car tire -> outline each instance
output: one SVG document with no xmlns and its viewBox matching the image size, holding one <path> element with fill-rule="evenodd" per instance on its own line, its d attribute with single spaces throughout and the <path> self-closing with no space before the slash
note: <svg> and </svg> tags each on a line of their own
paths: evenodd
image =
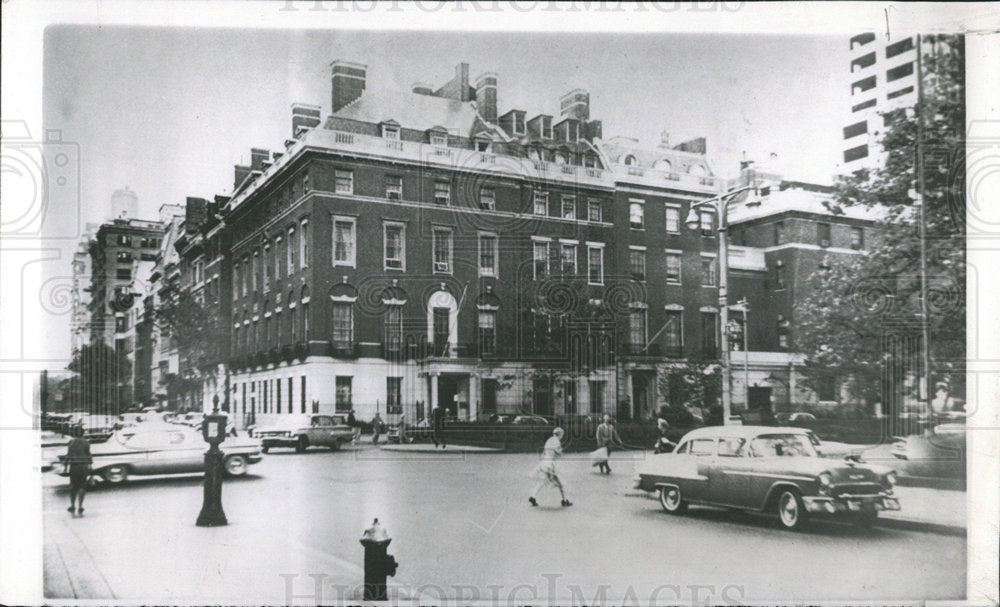
<svg viewBox="0 0 1000 607">
<path fill-rule="evenodd" d="M 224 463 L 224 468 L 227 476 L 235 477 L 245 475 L 248 469 L 248 464 L 246 458 L 241 455 L 230 455 L 225 458 Z"/>
<path fill-rule="evenodd" d="M 262 452 L 266 455 L 269 451 L 270 447 L 268 446 L 263 446 L 262 448 Z"/>
<path fill-rule="evenodd" d="M 295 448 L 296 452 L 301 453 L 305 451 L 309 446 L 309 441 L 307 437 L 303 435 L 298 437 Z"/>
<path fill-rule="evenodd" d="M 338 441 L 334 441 L 329 447 L 331 451 L 339 451 L 341 448 L 341 443 Z"/>
<path fill-rule="evenodd" d="M 784 528 L 791 530 L 800 530 L 804 527 L 808 517 L 804 503 L 798 491 L 794 489 L 783 489 L 780 493 L 777 502 L 777 512 L 779 520 Z"/>
<path fill-rule="evenodd" d="M 103 479 L 108 482 L 114 484 L 122 483 L 128 478 L 129 470 L 127 466 L 123 465 L 113 465 L 102 470 L 100 474 Z"/>
<path fill-rule="evenodd" d="M 671 514 L 683 514 L 687 509 L 687 504 L 683 499 L 680 489 L 676 487 L 661 487 L 659 491 L 659 500 L 662 508 L 667 512 Z"/>
</svg>

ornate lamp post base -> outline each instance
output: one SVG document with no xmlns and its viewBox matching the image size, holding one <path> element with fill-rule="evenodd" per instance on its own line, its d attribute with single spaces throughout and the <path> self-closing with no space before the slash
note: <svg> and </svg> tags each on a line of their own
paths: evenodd
<svg viewBox="0 0 1000 607">
<path fill-rule="evenodd" d="M 214 443 L 205 454 L 205 475 L 203 505 L 195 525 L 204 527 L 225 526 L 228 522 L 221 503 L 221 498 L 223 467 L 223 454 Z"/>
</svg>

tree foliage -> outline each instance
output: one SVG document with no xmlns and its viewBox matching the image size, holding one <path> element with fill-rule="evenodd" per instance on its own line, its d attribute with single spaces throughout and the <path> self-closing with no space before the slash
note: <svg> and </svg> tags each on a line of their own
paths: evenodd
<svg viewBox="0 0 1000 607">
<path fill-rule="evenodd" d="M 129 403 L 131 395 L 127 383 L 130 378 L 131 366 L 127 356 L 102 342 L 97 342 L 90 344 L 86 344 L 75 351 L 67 368 L 76 374 L 70 379 L 67 388 L 69 406 L 75 410 L 84 410 L 99 413 L 109 413 L 117 410 L 118 406 Z"/>
<path fill-rule="evenodd" d="M 160 293 L 160 302 L 155 311 L 156 324 L 162 339 L 169 339 L 178 352 L 180 360 L 179 377 L 169 377 L 163 378 L 177 388 L 200 385 L 200 382 L 190 383 L 196 378 L 215 375 L 218 364 L 222 363 L 228 346 L 222 324 L 220 307 L 216 301 L 205 299 L 203 293 L 190 290 L 174 282 L 166 284 Z"/>
<path fill-rule="evenodd" d="M 837 214 L 852 206 L 866 207 L 882 214 L 877 237 L 870 240 L 867 254 L 835 263 L 812 276 L 797 314 L 796 349 L 806 354 L 806 384 L 815 389 L 832 378 L 844 383 L 852 397 L 868 402 L 879 400 L 879 379 L 885 354 L 882 350 L 882 334 L 893 325 L 921 326 L 920 207 L 915 193 L 919 193 L 918 147 L 922 147 L 924 175 L 923 218 L 926 236 L 928 322 L 933 363 L 932 373 L 938 376 L 960 369 L 965 354 L 964 141 L 964 39 L 959 36 L 930 36 L 923 46 L 923 101 L 911 109 L 899 109 L 882 114 L 884 129 L 878 133 L 883 159 L 875 168 L 861 170 L 839 179 L 830 210 Z M 923 146 L 918 146 L 920 119 L 923 123 Z M 953 382 L 961 384 L 960 374 L 954 373 Z"/>
</svg>

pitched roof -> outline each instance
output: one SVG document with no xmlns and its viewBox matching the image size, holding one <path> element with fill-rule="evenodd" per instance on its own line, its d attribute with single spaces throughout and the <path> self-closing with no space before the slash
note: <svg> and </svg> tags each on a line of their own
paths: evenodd
<svg viewBox="0 0 1000 607">
<path fill-rule="evenodd" d="M 442 126 L 450 132 L 466 136 L 472 131 L 477 119 L 477 113 L 472 103 L 408 92 L 377 91 L 364 94 L 358 99 L 332 115 L 333 117 L 372 123 L 378 123 L 394 120 L 406 129 L 426 130 Z"/>
</svg>

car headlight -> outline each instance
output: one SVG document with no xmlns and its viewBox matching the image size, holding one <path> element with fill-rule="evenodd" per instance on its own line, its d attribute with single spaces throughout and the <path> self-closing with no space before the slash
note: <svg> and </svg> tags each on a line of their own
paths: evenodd
<svg viewBox="0 0 1000 607">
<path fill-rule="evenodd" d="M 883 478 L 883 485 L 890 490 L 896 485 L 898 480 L 895 471 L 886 474 Z"/>
<path fill-rule="evenodd" d="M 829 493 L 829 491 L 832 481 L 832 475 L 828 472 L 822 472 L 818 478 L 820 487 L 819 488 L 820 493 L 825 495 Z"/>
</svg>

